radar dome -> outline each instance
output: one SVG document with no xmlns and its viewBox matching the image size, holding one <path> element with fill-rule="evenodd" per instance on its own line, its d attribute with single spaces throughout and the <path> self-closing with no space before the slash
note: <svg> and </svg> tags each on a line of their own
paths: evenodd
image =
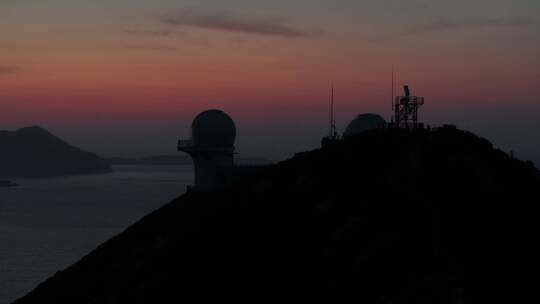
<svg viewBox="0 0 540 304">
<path fill-rule="evenodd" d="M 192 124 L 192 138 L 194 146 L 210 146 L 229 147 L 233 147 L 236 136 L 236 127 L 234 122 L 227 114 L 220 110 L 208 110 L 199 114 L 194 120 Z"/>
<path fill-rule="evenodd" d="M 347 127 L 344 133 L 344 137 L 349 137 L 369 130 L 386 128 L 386 121 L 381 116 L 376 114 L 367 113 L 365 114 L 361 114 L 356 117 Z"/>
</svg>

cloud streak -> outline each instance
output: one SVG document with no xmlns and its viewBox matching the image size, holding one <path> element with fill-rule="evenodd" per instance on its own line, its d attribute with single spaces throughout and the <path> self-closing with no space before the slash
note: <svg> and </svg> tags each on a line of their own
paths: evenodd
<svg viewBox="0 0 540 304">
<path fill-rule="evenodd" d="M 435 32 L 458 30 L 473 30 L 478 29 L 501 28 L 519 28 L 528 26 L 532 24 L 532 20 L 524 17 L 516 17 L 514 18 L 494 18 L 482 20 L 474 20 L 459 22 L 444 19 L 440 19 L 431 23 L 422 25 L 415 26 L 403 32 L 404 35 L 411 35 Z"/>
<path fill-rule="evenodd" d="M 169 29 L 149 30 L 130 29 L 124 30 L 124 33 L 131 35 L 143 36 L 150 37 L 170 37 L 178 34 L 180 34 L 175 31 Z M 185 33 L 180 33 L 181 36 Z"/>
<path fill-rule="evenodd" d="M 265 17 L 243 16 L 233 14 L 229 12 L 219 11 L 210 11 L 191 8 L 187 8 L 160 17 L 159 20 L 163 23 L 172 26 L 180 26 L 239 33 L 268 36 L 276 36 L 288 38 L 296 38 L 309 37 L 321 33 L 321 31 L 316 29 L 310 30 L 296 27 L 289 24 L 281 18 L 271 17 Z"/>
<path fill-rule="evenodd" d="M 22 70 L 21 69 L 21 68 L 17 66 L 1 65 L 0 66 L 0 75 L 13 74 L 17 73 Z"/>
<path fill-rule="evenodd" d="M 169 52 L 173 52 L 178 50 L 176 46 L 172 45 L 149 45 L 135 44 L 132 44 L 128 45 L 123 45 L 122 48 L 133 51 L 150 51 Z"/>
</svg>

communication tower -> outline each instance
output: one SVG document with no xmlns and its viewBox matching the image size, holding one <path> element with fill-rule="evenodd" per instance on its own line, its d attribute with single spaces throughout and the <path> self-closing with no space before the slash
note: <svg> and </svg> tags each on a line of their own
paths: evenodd
<svg viewBox="0 0 540 304">
<path fill-rule="evenodd" d="M 329 131 L 328 136 L 324 137 L 322 140 L 322 145 L 323 147 L 328 145 L 338 140 L 339 138 L 338 134 L 336 130 L 335 110 L 334 109 L 334 86 L 332 82 L 330 95 L 329 112 Z"/>
<path fill-rule="evenodd" d="M 424 97 L 411 96 L 409 86 L 405 85 L 404 88 L 404 96 L 396 96 L 394 100 L 393 105 L 394 116 L 392 120 L 395 127 L 402 128 L 411 129 L 415 130 L 422 125 L 418 123 L 418 111 L 421 106 L 424 105 Z"/>
<path fill-rule="evenodd" d="M 331 87 L 330 106 L 330 114 L 329 119 L 330 123 L 329 136 L 330 139 L 334 140 L 338 137 L 336 129 L 336 124 L 334 106 L 334 86 L 332 83 Z"/>
</svg>

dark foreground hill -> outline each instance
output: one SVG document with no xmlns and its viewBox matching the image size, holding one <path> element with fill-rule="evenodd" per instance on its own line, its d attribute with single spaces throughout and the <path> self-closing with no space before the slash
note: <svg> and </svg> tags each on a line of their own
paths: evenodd
<svg viewBox="0 0 540 304">
<path fill-rule="evenodd" d="M 314 298 L 332 303 L 347 299 L 347 303 L 458 303 L 485 302 L 487 295 L 496 295 L 516 279 L 517 270 L 529 266 L 533 220 L 532 210 L 540 184 L 537 170 L 532 164 L 517 160 L 493 148 L 490 142 L 451 127 L 411 134 L 399 131 L 374 131 L 323 149 L 299 154 L 290 160 L 264 168 L 254 176 L 226 192 L 211 194 L 189 193 L 147 216 L 121 234 L 108 241 L 70 268 L 59 272 L 17 303 L 180 303 L 203 302 L 209 299 L 260 302 L 270 299 L 281 302 L 293 300 L 302 304 Z M 481 291 L 482 284 L 489 284 L 489 289 Z"/>
<path fill-rule="evenodd" d="M 92 153 L 84 151 L 65 142 L 44 129 L 39 127 L 28 127 L 13 131 L 0 131 L 0 176 L 21 177 L 46 177 L 66 175 L 106 173 L 111 172 L 111 168 L 105 160 Z"/>
</svg>

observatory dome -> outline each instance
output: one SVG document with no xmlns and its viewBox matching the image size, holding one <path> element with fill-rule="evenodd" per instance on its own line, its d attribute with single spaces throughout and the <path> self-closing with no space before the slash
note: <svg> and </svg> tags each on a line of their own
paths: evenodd
<svg viewBox="0 0 540 304">
<path fill-rule="evenodd" d="M 376 114 L 367 113 L 365 114 L 361 114 L 356 117 L 347 127 L 344 133 L 344 137 L 349 137 L 369 130 L 378 129 L 384 128 L 386 125 L 386 121 L 381 116 Z"/>
<path fill-rule="evenodd" d="M 236 136 L 236 127 L 234 122 L 227 114 L 220 110 L 208 110 L 199 114 L 194 120 L 192 124 L 192 138 L 194 146 L 210 146 L 229 147 L 233 147 Z"/>
</svg>

